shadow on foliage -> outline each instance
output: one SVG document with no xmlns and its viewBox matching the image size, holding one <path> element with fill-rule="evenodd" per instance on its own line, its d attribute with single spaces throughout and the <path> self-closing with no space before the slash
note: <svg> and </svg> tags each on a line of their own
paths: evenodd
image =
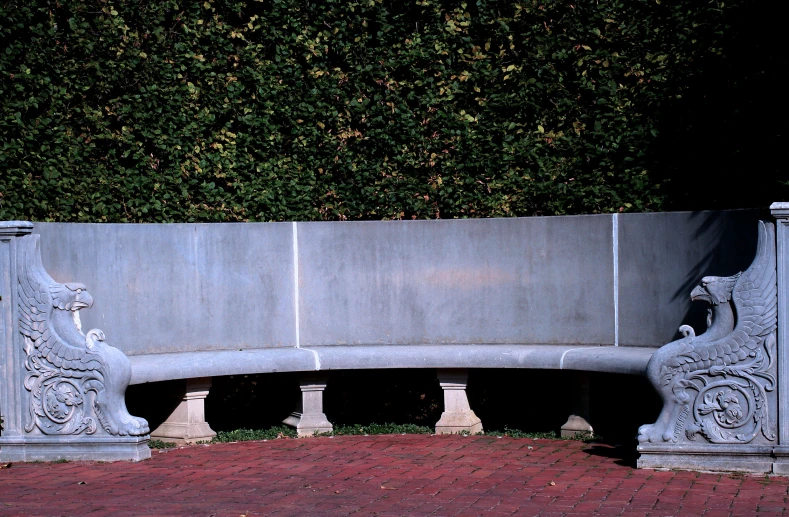
<svg viewBox="0 0 789 517">
<path fill-rule="evenodd" d="M 434 427 L 443 410 L 443 395 L 433 369 L 363 370 L 330 372 L 324 399 L 324 411 L 335 426 L 369 425 L 389 422 Z M 511 369 L 470 370 L 468 394 L 471 407 L 482 420 L 485 430 L 512 429 L 530 433 L 558 433 L 571 411 L 576 372 L 567 371 Z M 297 372 L 216 377 L 206 402 L 206 420 L 216 432 L 239 429 L 266 429 L 280 425 L 295 407 L 299 394 Z M 590 376 L 591 420 L 597 434 L 606 445 L 620 445 L 635 450 L 635 437 L 639 425 L 654 421 L 660 408 L 659 399 L 645 379 L 626 375 L 595 374 Z M 131 413 L 148 419 L 152 429 L 160 425 L 178 404 L 184 385 L 183 380 L 132 386 L 127 390 L 127 403 Z"/>
<path fill-rule="evenodd" d="M 324 400 L 325 413 L 335 426 L 369 425 L 389 422 L 434 427 L 443 410 L 443 395 L 433 369 L 407 370 L 362 370 L 330 372 Z M 468 394 L 471 407 L 482 420 L 485 430 L 511 429 L 529 433 L 557 433 L 571 412 L 576 372 L 566 371 L 514 369 L 494 370 L 470 370 Z M 266 429 L 280 425 L 295 407 L 299 394 L 297 373 L 275 373 L 255 375 L 216 377 L 206 403 L 206 419 L 215 431 L 231 431 L 237 429 Z M 591 421 L 602 443 L 635 449 L 635 437 L 639 425 L 654 421 L 660 408 L 659 400 L 645 379 L 627 375 L 593 374 L 590 378 Z M 178 403 L 183 380 L 131 386 L 126 395 L 131 413 L 148 419 L 152 429 L 161 424 Z"/>
<path fill-rule="evenodd" d="M 787 167 L 783 151 L 787 143 L 785 80 L 789 57 L 783 46 L 783 19 L 771 14 L 762 5 L 752 1 L 739 1 L 735 7 L 726 9 L 729 28 L 724 34 L 720 53 L 709 53 L 698 61 L 681 98 L 661 110 L 660 135 L 653 148 L 658 170 L 663 172 L 656 179 L 662 182 L 667 201 L 666 210 L 694 210 L 766 207 L 772 202 L 789 199 Z"/>
</svg>

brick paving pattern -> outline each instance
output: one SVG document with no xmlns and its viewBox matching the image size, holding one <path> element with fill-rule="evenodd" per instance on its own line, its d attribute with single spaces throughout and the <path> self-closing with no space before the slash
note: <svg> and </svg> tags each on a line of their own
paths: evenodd
<svg viewBox="0 0 789 517">
<path fill-rule="evenodd" d="M 0 515 L 205 516 L 428 516 L 658 516 L 787 516 L 789 478 L 760 476 L 636 470 L 608 447 L 573 441 L 447 436 L 389 435 L 277 440 L 187 447 L 154 454 L 151 460 L 137 463 L 19 463 L 0 470 Z"/>
</svg>

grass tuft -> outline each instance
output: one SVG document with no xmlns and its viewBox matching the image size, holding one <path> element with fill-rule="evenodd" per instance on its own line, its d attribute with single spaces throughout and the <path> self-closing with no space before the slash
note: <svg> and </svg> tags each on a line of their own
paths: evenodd
<svg viewBox="0 0 789 517">
<path fill-rule="evenodd" d="M 292 428 L 284 426 L 274 426 L 269 429 L 261 430 L 240 429 L 232 431 L 219 431 L 212 441 L 214 443 L 224 443 L 244 441 L 267 440 L 282 438 L 296 438 L 297 434 L 296 430 Z"/>
<path fill-rule="evenodd" d="M 149 440 L 148 445 L 150 449 L 162 449 L 175 448 L 176 444 L 172 442 L 165 442 L 161 440 L 155 440 Z"/>
</svg>

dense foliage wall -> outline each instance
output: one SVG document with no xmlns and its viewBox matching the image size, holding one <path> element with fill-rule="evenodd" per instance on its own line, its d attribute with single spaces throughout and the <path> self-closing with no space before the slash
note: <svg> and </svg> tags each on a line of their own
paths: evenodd
<svg viewBox="0 0 789 517">
<path fill-rule="evenodd" d="M 75 221 L 224 221 L 481 217 L 670 209 L 669 179 L 660 169 L 661 114 L 682 99 L 705 58 L 718 55 L 731 15 L 722 2 L 649 0 L 470 2 L 435 0 L 229 0 L 140 2 L 115 0 L 14 0 L 0 6 L 0 219 Z"/>
</svg>

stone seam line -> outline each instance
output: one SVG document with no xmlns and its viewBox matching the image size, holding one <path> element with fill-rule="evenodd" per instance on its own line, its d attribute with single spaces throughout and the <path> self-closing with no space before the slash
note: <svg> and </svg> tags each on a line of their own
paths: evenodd
<svg viewBox="0 0 789 517">
<path fill-rule="evenodd" d="M 619 264 L 618 255 L 619 251 L 618 240 L 618 214 L 614 213 L 612 220 L 612 232 L 613 254 L 613 267 L 614 301 L 614 346 L 619 346 Z"/>
</svg>

